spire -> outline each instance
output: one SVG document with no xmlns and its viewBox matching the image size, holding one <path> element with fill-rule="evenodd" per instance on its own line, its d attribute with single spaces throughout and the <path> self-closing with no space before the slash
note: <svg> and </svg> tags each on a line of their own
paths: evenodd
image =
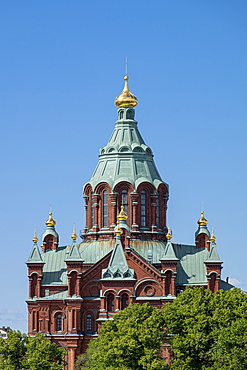
<svg viewBox="0 0 247 370">
<path fill-rule="evenodd" d="M 27 263 L 36 263 L 40 264 L 40 263 L 44 264 L 44 262 L 41 256 L 37 243 L 38 239 L 36 235 L 36 229 L 34 232 L 33 243 L 34 241 L 33 247 L 28 259 Z"/>
<path fill-rule="evenodd" d="M 120 231 L 122 231 L 120 227 L 118 222 L 114 232 L 116 235 L 116 242 L 112 252 L 108 267 L 107 269 L 102 269 L 102 278 L 105 279 L 116 279 L 120 280 L 128 278 L 129 279 L 134 279 L 134 270 L 129 268 L 122 245 L 121 240 L 121 235 Z"/>
<path fill-rule="evenodd" d="M 124 77 L 125 82 L 123 91 L 116 97 L 114 102 L 117 107 L 134 107 L 138 104 L 138 100 L 135 95 L 132 94 L 129 89 L 128 82 L 129 77 L 127 76 Z"/>
</svg>

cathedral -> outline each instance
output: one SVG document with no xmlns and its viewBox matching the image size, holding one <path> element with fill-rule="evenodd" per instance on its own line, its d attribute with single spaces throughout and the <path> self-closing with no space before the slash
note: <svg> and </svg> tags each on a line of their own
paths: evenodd
<svg viewBox="0 0 247 370">
<path fill-rule="evenodd" d="M 55 228 L 56 222 L 50 212 L 40 246 L 35 231 L 33 239 L 33 247 L 27 262 L 29 283 L 28 314 L 28 335 L 34 335 L 38 332 L 46 333 L 49 338 L 67 350 L 67 370 L 73 370 L 76 357 L 85 351 L 89 341 L 97 336 L 98 330 L 104 321 L 111 320 L 116 312 L 125 308 L 132 302 L 141 304 L 147 302 L 154 306 L 159 307 L 172 300 L 189 285 L 202 286 L 215 292 L 220 289 L 227 290 L 233 286 L 221 279 L 222 262 L 219 257 L 214 232 L 210 233 L 207 227 L 207 219 L 202 211 L 198 222 L 194 245 L 188 245 L 173 243 L 171 231 L 167 224 L 167 205 L 169 197 L 169 186 L 162 179 L 155 165 L 152 150 L 144 141 L 139 131 L 134 108 L 138 103 L 137 97 L 130 92 L 126 75 L 122 93 L 116 97 L 115 104 L 118 108 L 117 119 L 114 129 L 107 144 L 100 151 L 98 163 L 89 182 L 83 187 L 83 195 L 85 202 L 86 224 L 80 242 L 74 228 L 71 245 L 63 246 L 59 245 L 59 236 Z"/>
</svg>

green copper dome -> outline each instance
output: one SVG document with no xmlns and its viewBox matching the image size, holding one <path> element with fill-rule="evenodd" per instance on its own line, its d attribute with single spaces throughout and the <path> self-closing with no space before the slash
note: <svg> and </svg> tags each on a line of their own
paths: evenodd
<svg viewBox="0 0 247 370">
<path fill-rule="evenodd" d="M 133 108 L 129 107 L 121 107 L 118 111 L 118 119 L 115 123 L 115 128 L 106 146 L 100 149 L 99 162 L 89 183 L 90 183 L 93 189 L 101 182 L 106 182 L 110 185 L 112 189 L 121 181 L 126 181 L 132 184 L 136 189 L 141 182 L 150 182 L 157 189 L 160 183 L 163 183 L 154 162 L 151 148 L 146 145 L 137 127 L 137 121 L 134 120 L 134 116 L 135 112 Z"/>
</svg>

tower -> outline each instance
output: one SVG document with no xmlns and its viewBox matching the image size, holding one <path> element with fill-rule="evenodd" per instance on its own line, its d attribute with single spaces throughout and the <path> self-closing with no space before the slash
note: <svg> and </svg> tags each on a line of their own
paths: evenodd
<svg viewBox="0 0 247 370">
<path fill-rule="evenodd" d="M 76 230 L 73 231 L 71 245 L 65 246 L 59 244 L 59 236 L 55 228 L 56 223 L 51 212 L 46 223 L 46 230 L 42 238 L 42 253 L 38 246 L 38 237 L 34 234 L 32 251 L 27 262 L 29 282 L 28 315 L 28 333 L 33 336 L 38 331 L 46 333 L 51 340 L 64 347 L 67 351 L 68 370 L 73 370 L 76 356 L 85 351 L 88 341 L 98 336 L 98 330 L 104 321 L 113 319 L 116 312 L 125 308 L 130 302 L 139 303 L 149 302 L 152 306 L 161 307 L 167 302 L 172 302 L 187 285 L 203 286 L 214 291 L 221 289 L 231 289 L 231 285 L 221 280 L 221 261 L 217 251 L 214 233 L 210 234 L 207 228 L 207 221 L 203 213 L 198 221 L 199 225 L 195 235 L 195 245 L 179 244 L 172 242 L 172 233 L 167 224 L 167 204 L 169 196 L 169 187 L 162 179 L 155 165 L 151 148 L 146 145 L 138 129 L 138 124 L 135 118 L 135 107 L 138 103 L 137 97 L 130 92 L 127 75 L 124 79 L 124 90 L 115 98 L 115 103 L 118 108 L 117 118 L 113 132 L 108 142 L 100 151 L 98 163 L 89 182 L 83 187 L 83 196 L 85 201 L 86 223 L 81 242 L 77 243 Z"/>
</svg>

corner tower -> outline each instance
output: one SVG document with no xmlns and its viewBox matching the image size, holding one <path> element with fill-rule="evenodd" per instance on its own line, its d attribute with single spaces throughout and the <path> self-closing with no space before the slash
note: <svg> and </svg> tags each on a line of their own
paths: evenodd
<svg viewBox="0 0 247 370">
<path fill-rule="evenodd" d="M 123 92 L 115 98 L 115 103 L 118 108 L 118 118 L 115 123 L 115 127 L 107 145 L 100 149 L 99 160 L 96 168 L 90 180 L 84 187 L 83 193 L 86 205 L 86 224 L 83 235 L 84 240 L 113 239 L 116 219 L 122 205 L 128 217 L 129 234 L 132 239 L 160 240 L 164 240 L 167 232 L 166 220 L 166 216 L 168 196 L 168 185 L 163 182 L 155 165 L 151 148 L 146 145 L 138 129 L 138 124 L 135 118 L 135 111 L 134 107 L 138 104 L 137 98 L 130 92 L 128 84 L 128 76 L 124 77 L 125 82 Z"/>
</svg>

